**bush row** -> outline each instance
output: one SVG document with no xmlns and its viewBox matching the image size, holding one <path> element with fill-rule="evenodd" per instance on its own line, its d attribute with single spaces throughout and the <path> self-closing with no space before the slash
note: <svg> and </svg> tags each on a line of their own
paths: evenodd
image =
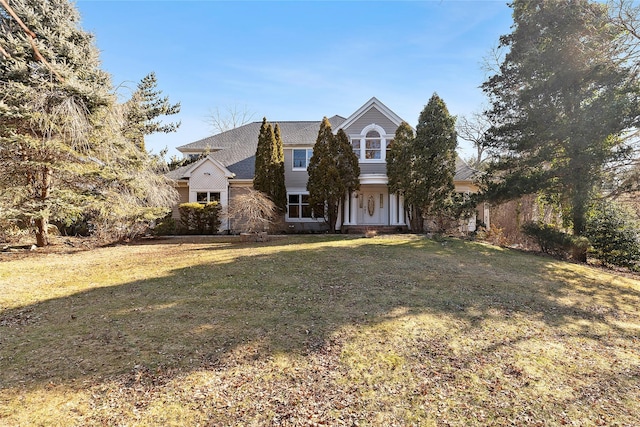
<svg viewBox="0 0 640 427">
<path fill-rule="evenodd" d="M 212 202 L 205 204 L 195 202 L 180 204 L 178 208 L 180 219 L 178 223 L 169 215 L 157 223 L 154 229 L 155 234 L 160 235 L 183 234 L 192 234 L 196 235 L 207 234 L 216 234 L 221 224 L 220 213 L 221 215 L 221 205 L 217 202 Z"/>
</svg>

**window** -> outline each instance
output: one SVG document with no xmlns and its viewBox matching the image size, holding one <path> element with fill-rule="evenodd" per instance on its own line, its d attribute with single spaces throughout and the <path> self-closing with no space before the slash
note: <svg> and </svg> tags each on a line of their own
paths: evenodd
<svg viewBox="0 0 640 427">
<path fill-rule="evenodd" d="M 293 149 L 293 170 L 306 170 L 309 164 L 310 159 L 313 154 L 313 149 Z"/>
<path fill-rule="evenodd" d="M 361 155 L 360 150 L 361 143 L 360 145 L 360 139 L 358 138 L 354 139 L 352 139 L 352 146 L 357 158 L 360 159 Z"/>
<path fill-rule="evenodd" d="M 363 129 L 361 134 L 351 134 L 350 137 L 352 147 L 359 161 L 363 163 L 383 163 L 387 157 L 392 141 L 392 136 L 386 134 L 383 128 L 375 124 L 371 124 Z"/>
<path fill-rule="evenodd" d="M 380 134 L 376 131 L 370 131 L 366 134 L 366 138 L 365 142 L 366 146 L 365 151 L 365 159 L 381 159 L 381 139 Z"/>
<path fill-rule="evenodd" d="M 290 219 L 302 219 L 306 218 L 309 219 L 313 218 L 311 205 L 310 207 L 309 202 L 309 195 L 302 193 L 288 194 L 288 215 Z"/>
<path fill-rule="evenodd" d="M 205 204 L 211 202 L 220 202 L 220 192 L 197 192 L 196 195 L 196 200 L 198 203 Z"/>
</svg>

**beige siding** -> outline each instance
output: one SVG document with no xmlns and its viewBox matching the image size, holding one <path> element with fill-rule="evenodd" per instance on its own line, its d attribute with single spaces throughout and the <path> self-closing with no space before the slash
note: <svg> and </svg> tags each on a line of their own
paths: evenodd
<svg viewBox="0 0 640 427">
<path fill-rule="evenodd" d="M 240 185 L 242 186 L 231 185 L 229 188 L 229 204 L 234 205 L 236 197 L 247 192 L 253 186 L 249 184 L 250 185 Z M 224 224 L 224 228 L 229 229 L 231 233 L 238 233 L 246 228 L 239 220 L 229 219 L 227 224 Z"/>
<path fill-rule="evenodd" d="M 179 195 L 179 200 L 177 204 L 173 207 L 172 212 L 172 217 L 177 220 L 180 218 L 179 212 L 178 208 L 180 204 L 189 202 L 189 188 L 187 187 L 178 187 L 176 189 Z"/>
<path fill-rule="evenodd" d="M 364 114 L 350 126 L 343 130 L 349 135 L 356 134 L 360 134 L 365 127 L 371 124 L 375 124 L 382 127 L 389 136 L 395 134 L 397 127 L 394 123 L 375 107 L 373 107 Z"/>
</svg>

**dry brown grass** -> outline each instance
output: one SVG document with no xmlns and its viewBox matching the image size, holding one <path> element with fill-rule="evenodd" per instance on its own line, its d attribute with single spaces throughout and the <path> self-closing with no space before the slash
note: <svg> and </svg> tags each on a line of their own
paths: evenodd
<svg viewBox="0 0 640 427">
<path fill-rule="evenodd" d="M 353 425 L 636 425 L 640 411 L 640 281 L 594 269 L 479 244 L 456 241 L 437 242 L 413 236 L 380 236 L 370 239 L 329 236 L 293 236 L 259 244 L 226 243 L 215 239 L 171 239 L 68 253 L 4 255 L 0 259 L 0 426 L 51 425 Z"/>
</svg>

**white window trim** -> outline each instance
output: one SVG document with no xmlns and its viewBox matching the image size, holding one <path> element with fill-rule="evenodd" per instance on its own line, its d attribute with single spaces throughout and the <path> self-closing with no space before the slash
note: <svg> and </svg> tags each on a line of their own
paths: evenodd
<svg viewBox="0 0 640 427">
<path fill-rule="evenodd" d="M 303 195 L 309 195 L 309 191 L 291 191 L 287 193 L 287 212 L 285 218 L 286 222 L 320 222 L 324 221 L 324 218 L 317 218 L 311 217 L 313 218 L 290 217 L 289 214 L 289 195 L 299 195 L 300 197 Z M 300 203 L 299 206 L 303 206 Z"/>
<path fill-rule="evenodd" d="M 395 135 L 388 135 L 384 129 L 380 126 L 375 124 L 370 124 L 363 129 L 360 134 L 353 134 L 349 135 L 350 143 L 355 139 L 360 140 L 360 154 L 359 163 L 385 163 L 386 161 L 387 144 L 394 139 Z M 371 131 L 375 131 L 379 133 L 380 137 L 380 159 L 366 159 L 366 134 Z"/>
<path fill-rule="evenodd" d="M 194 190 L 194 202 L 204 204 L 209 203 L 216 200 L 211 200 L 211 195 L 212 193 L 216 193 L 219 195 L 219 199 L 218 203 L 222 203 L 222 198 L 225 192 L 220 190 L 207 190 L 202 189 L 198 190 Z M 207 193 L 207 200 L 206 202 L 202 202 L 198 201 L 197 197 L 198 193 Z"/>
<path fill-rule="evenodd" d="M 307 148 L 292 148 L 291 155 L 291 159 L 292 169 L 290 170 L 297 171 L 307 171 L 311 157 L 313 154 L 313 148 L 305 147 Z M 294 152 L 297 150 L 305 150 L 307 158 L 306 157 L 306 162 L 307 166 L 303 168 L 294 166 L 295 159 Z"/>
</svg>

